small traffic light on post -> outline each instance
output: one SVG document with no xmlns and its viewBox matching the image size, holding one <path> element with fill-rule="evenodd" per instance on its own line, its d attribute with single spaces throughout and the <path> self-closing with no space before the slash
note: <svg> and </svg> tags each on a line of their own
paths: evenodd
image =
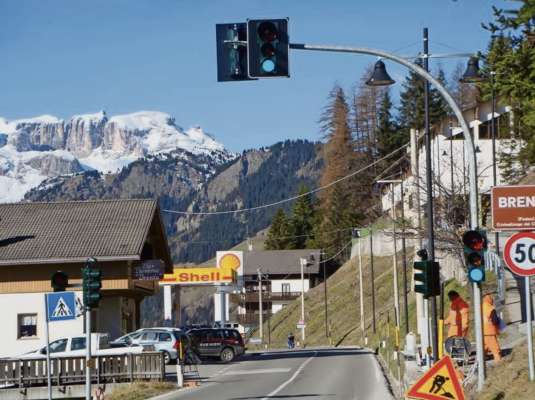
<svg viewBox="0 0 535 400">
<path fill-rule="evenodd" d="M 440 295 L 441 291 L 440 278 L 440 267 L 438 262 L 428 260 L 427 251 L 421 250 L 417 253 L 423 260 L 414 262 L 414 271 L 422 271 L 414 274 L 415 286 L 415 292 L 423 294 L 424 298 L 427 298 Z"/>
<path fill-rule="evenodd" d="M 247 36 L 248 70 L 249 77 L 254 78 L 279 77 L 289 77 L 289 48 L 288 25 L 288 19 L 270 19 L 266 20 L 247 20 Z"/>
<path fill-rule="evenodd" d="M 488 242 L 484 231 L 471 230 L 464 233 L 462 239 L 464 247 L 464 253 L 468 271 L 468 277 L 470 282 L 475 283 L 479 283 L 485 281 L 485 253 L 488 246 Z"/>
<path fill-rule="evenodd" d="M 51 280 L 51 287 L 53 288 L 54 292 L 60 292 L 65 291 L 69 284 L 68 281 L 68 276 L 65 272 L 61 271 L 57 271 L 52 275 Z"/>
<path fill-rule="evenodd" d="M 102 285 L 101 281 L 102 277 L 102 274 L 100 270 L 94 268 L 96 265 L 96 259 L 91 258 L 86 261 L 85 267 L 82 269 L 83 281 L 83 294 L 84 306 L 89 309 L 98 307 L 101 296 L 101 289 Z"/>
</svg>

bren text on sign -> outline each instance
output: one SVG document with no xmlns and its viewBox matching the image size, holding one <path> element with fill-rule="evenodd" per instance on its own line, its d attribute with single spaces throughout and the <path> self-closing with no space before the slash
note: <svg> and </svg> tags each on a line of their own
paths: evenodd
<svg viewBox="0 0 535 400">
<path fill-rule="evenodd" d="M 492 225 L 493 229 L 498 231 L 535 230 L 535 185 L 519 185 L 517 186 L 496 186 L 491 189 L 492 221 Z"/>
<path fill-rule="evenodd" d="M 202 285 L 225 284 L 233 284 L 236 280 L 236 271 L 230 267 L 224 268 L 204 267 L 206 268 L 174 268 L 173 274 L 165 274 L 163 278 L 160 281 L 160 285 Z"/>
</svg>

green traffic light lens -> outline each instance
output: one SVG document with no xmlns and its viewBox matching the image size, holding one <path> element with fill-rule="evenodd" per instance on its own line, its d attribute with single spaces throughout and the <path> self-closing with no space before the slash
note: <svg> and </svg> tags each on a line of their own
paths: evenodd
<svg viewBox="0 0 535 400">
<path fill-rule="evenodd" d="M 272 73 L 275 69 L 276 66 L 273 60 L 269 59 L 264 59 L 266 60 L 262 61 L 261 66 L 262 70 L 267 73 Z"/>
<path fill-rule="evenodd" d="M 482 282 L 484 277 L 482 269 L 476 268 L 472 268 L 474 269 L 469 270 L 469 277 L 472 282 Z"/>
</svg>

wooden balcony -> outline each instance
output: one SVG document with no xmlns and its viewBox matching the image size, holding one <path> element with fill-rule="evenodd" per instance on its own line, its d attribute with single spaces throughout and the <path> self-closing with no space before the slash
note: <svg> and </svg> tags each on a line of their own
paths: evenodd
<svg viewBox="0 0 535 400">
<path fill-rule="evenodd" d="M 238 323 L 242 324 L 243 325 L 258 325 L 259 321 L 259 313 L 247 313 L 245 314 L 238 314 L 237 317 Z M 263 315 L 264 322 L 269 318 L 273 315 L 272 314 L 267 312 L 266 311 Z"/>
<path fill-rule="evenodd" d="M 262 298 L 263 302 L 282 301 L 291 301 L 301 296 L 301 292 L 262 292 Z M 231 295 L 231 301 L 235 303 L 246 302 L 246 303 L 255 302 L 257 303 L 259 300 L 258 292 L 246 292 L 248 293 L 234 294 Z"/>
</svg>

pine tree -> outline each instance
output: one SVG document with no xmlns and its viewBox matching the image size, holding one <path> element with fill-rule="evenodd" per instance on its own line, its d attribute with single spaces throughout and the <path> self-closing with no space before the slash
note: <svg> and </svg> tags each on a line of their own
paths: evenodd
<svg viewBox="0 0 535 400">
<path fill-rule="evenodd" d="M 378 119 L 376 132 L 377 142 L 377 152 L 380 157 L 383 157 L 407 142 L 410 139 L 406 136 L 407 131 L 399 130 L 398 129 L 392 116 L 392 110 L 393 104 L 391 100 L 389 91 L 385 91 L 381 100 L 378 112 L 377 119 Z"/>
<path fill-rule="evenodd" d="M 528 165 L 535 163 L 535 0 L 519 0 L 520 6 L 514 10 L 504 10 L 493 7 L 494 15 L 494 21 L 482 26 L 493 34 L 500 33 L 497 37 L 491 38 L 489 49 L 485 58 L 487 72 L 490 68 L 496 73 L 495 86 L 497 95 L 511 106 L 512 112 L 515 138 L 511 143 L 519 149 L 510 148 L 508 154 L 503 159 L 509 166 L 510 179 L 515 180 L 519 178 L 519 173 L 523 173 Z M 488 83 L 483 83 L 482 88 L 487 97 L 489 90 Z M 518 155 L 513 154 L 518 150 Z"/>
<path fill-rule="evenodd" d="M 307 239 L 312 232 L 314 212 L 310 195 L 305 195 L 296 200 L 292 210 L 292 215 L 290 221 L 290 230 L 293 237 L 290 241 L 290 248 L 295 249 L 302 249 L 306 248 Z M 299 190 L 299 196 L 309 191 L 306 186 L 302 185 Z"/>
<path fill-rule="evenodd" d="M 327 142 L 324 147 L 324 158 L 325 166 L 320 182 L 323 187 L 340 178 L 349 174 L 354 168 L 356 159 L 354 150 L 355 146 L 349 124 L 349 109 L 343 89 L 336 85 L 329 95 L 329 104 L 325 109 L 320 122 Z M 320 193 L 321 220 L 319 229 L 315 228 L 322 233 L 316 240 L 324 248 L 328 248 L 328 252 L 334 253 L 346 244 L 339 235 L 324 234 L 341 228 L 343 223 L 350 223 L 354 216 L 354 200 L 351 180 L 346 180 L 330 187 Z"/>
<path fill-rule="evenodd" d="M 272 223 L 268 232 L 266 241 L 264 245 L 266 250 L 278 250 L 289 249 L 291 241 L 290 235 L 291 236 L 290 224 L 283 209 L 278 209 L 272 221 Z"/>
</svg>

